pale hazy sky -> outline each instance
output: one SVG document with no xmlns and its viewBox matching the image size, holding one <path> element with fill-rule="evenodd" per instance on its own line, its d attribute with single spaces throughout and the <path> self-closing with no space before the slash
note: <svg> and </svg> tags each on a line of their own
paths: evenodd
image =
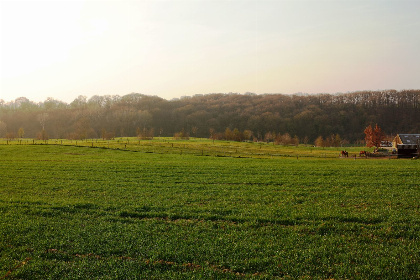
<svg viewBox="0 0 420 280">
<path fill-rule="evenodd" d="M 47 97 L 70 102 L 80 95 L 90 97 L 94 95 L 124 95 L 134 92 L 158 96 L 168 99 L 188 95 L 222 92 L 287 93 L 331 93 L 363 90 L 400 89 L 420 89 L 420 1 L 351 0 L 321 1 L 280 0 L 276 1 L 214 0 L 171 0 L 59 1 L 38 1 L 0 0 L 1 42 L 1 73 L 0 98 L 7 102 L 23 96 L 37 102 L 44 101 Z"/>
</svg>

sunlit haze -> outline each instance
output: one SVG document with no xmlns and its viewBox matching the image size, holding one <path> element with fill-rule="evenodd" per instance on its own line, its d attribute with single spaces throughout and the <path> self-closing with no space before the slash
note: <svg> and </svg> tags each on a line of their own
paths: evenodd
<svg viewBox="0 0 420 280">
<path fill-rule="evenodd" d="M 159 96 L 168 99 L 197 94 L 237 92 L 272 93 L 330 93 L 385 89 L 420 89 L 420 83 L 420 1 L 352 1 L 269 1 L 189 0 L 153 1 L 13 1 L 1 0 L 1 73 L 0 98 L 7 102 L 23 96 L 38 103 L 49 97 L 71 103 L 79 95 L 90 97 L 94 95 L 125 95 L 133 92 Z"/>
</svg>

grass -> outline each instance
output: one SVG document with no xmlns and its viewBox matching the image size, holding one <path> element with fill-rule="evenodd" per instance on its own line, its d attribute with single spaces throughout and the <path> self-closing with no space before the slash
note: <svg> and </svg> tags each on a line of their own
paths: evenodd
<svg viewBox="0 0 420 280">
<path fill-rule="evenodd" d="M 289 279 L 419 279 L 420 247 L 419 239 L 420 225 L 419 205 L 420 160 L 351 160 L 339 159 L 336 151 L 331 150 L 331 158 L 322 158 L 326 150 L 304 147 L 275 147 L 278 154 L 296 153 L 303 156 L 298 159 L 293 156 L 245 156 L 253 142 L 234 147 L 235 143 L 213 143 L 209 141 L 148 141 L 155 151 L 135 149 L 139 144 L 122 148 L 120 143 L 111 142 L 109 149 L 65 145 L 0 145 L 0 279 Z M 220 157 L 219 144 L 239 151 L 233 155 Z M 188 145 L 197 145 L 201 149 L 207 145 L 206 153 L 188 153 Z M 185 145 L 183 154 L 173 150 L 172 144 Z M 312 153 L 321 156 L 304 157 Z M 272 149 L 263 144 L 261 149 Z"/>
<path fill-rule="evenodd" d="M 58 145 L 82 147 L 103 148 L 126 150 L 130 151 L 151 153 L 176 154 L 180 155 L 185 154 L 208 156 L 229 157 L 275 158 L 284 157 L 304 157 L 327 158 L 335 158 L 339 157 L 342 150 L 349 150 L 349 157 L 359 157 L 359 151 L 368 149 L 364 147 L 336 147 L 316 148 L 311 145 L 287 146 L 272 144 L 274 143 L 258 142 L 213 141 L 209 139 L 195 138 L 188 140 L 177 140 L 171 137 L 156 137 L 152 140 L 142 140 L 132 137 L 126 138 L 117 138 L 113 140 L 92 139 L 80 140 L 55 139 L 49 140 L 20 139 L 10 140 L 0 139 L 0 145 L 31 145 L 35 144 L 44 145 Z"/>
</svg>

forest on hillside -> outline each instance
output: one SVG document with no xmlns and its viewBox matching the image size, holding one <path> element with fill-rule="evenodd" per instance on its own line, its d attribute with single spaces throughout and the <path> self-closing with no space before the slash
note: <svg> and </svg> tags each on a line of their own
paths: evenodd
<svg viewBox="0 0 420 280">
<path fill-rule="evenodd" d="M 210 94 L 167 100 L 158 97 L 134 93 L 123 96 L 94 96 L 89 99 L 81 95 L 69 104 L 50 98 L 38 104 L 22 97 L 10 102 L 0 101 L 0 137 L 15 138 L 38 138 L 75 139 L 125 137 L 137 136 L 142 137 L 166 136 L 227 138 L 233 140 L 273 140 L 276 136 L 286 136 L 302 143 L 312 143 L 320 136 L 326 138 L 337 137 L 351 144 L 364 139 L 364 129 L 369 125 L 378 124 L 387 135 L 394 135 L 398 133 L 420 133 L 420 90 L 364 91 L 340 94 L 293 95 L 275 94 Z"/>
</svg>

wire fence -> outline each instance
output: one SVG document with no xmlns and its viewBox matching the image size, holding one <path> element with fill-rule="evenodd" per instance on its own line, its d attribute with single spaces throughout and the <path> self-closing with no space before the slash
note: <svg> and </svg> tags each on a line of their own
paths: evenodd
<svg viewBox="0 0 420 280">
<path fill-rule="evenodd" d="M 0 145 L 53 145 L 64 146 L 83 147 L 118 150 L 145 153 L 168 154 L 224 157 L 247 158 L 278 158 L 282 157 L 295 158 L 331 158 L 353 159 L 386 158 L 390 159 L 399 158 L 418 158 L 418 152 L 401 154 L 388 152 L 384 153 L 368 153 L 362 154 L 355 150 L 351 151 L 345 157 L 341 152 L 341 148 L 337 147 L 331 148 L 318 148 L 311 146 L 281 146 L 263 142 L 251 143 L 220 142 L 204 141 L 190 141 L 186 140 L 182 141 L 172 140 L 153 140 L 125 139 L 124 138 L 112 140 L 94 139 L 78 140 L 56 139 L 43 140 L 29 139 L 18 139 L 12 140 L 0 139 Z"/>
</svg>

